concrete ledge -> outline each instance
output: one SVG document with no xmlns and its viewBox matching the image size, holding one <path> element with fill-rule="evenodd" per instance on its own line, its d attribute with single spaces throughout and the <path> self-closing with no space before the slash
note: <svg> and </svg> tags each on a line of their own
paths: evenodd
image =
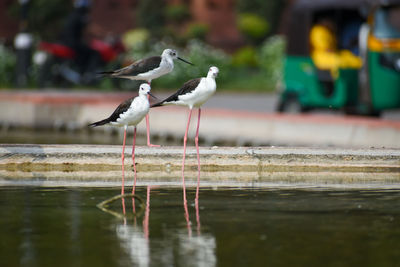
<svg viewBox="0 0 400 267">
<path fill-rule="evenodd" d="M 265 147 L 206 147 L 200 148 L 201 164 L 201 177 L 202 185 L 260 186 L 271 185 L 302 185 L 306 184 L 312 186 L 325 185 L 388 187 L 400 187 L 400 150 L 394 149 L 336 149 Z M 0 184 L 32 183 L 45 185 L 52 184 L 60 184 L 119 185 L 121 174 L 121 146 L 71 145 L 0 145 Z M 174 185 L 180 185 L 181 177 L 182 147 L 163 147 L 159 148 L 137 147 L 136 152 L 139 185 L 153 184 Z M 185 175 L 189 185 L 194 185 L 197 178 L 197 170 L 196 151 L 191 146 L 187 151 L 187 157 Z M 128 181 L 133 177 L 130 154 L 130 148 L 127 148 L 125 157 L 126 177 Z"/>
</svg>

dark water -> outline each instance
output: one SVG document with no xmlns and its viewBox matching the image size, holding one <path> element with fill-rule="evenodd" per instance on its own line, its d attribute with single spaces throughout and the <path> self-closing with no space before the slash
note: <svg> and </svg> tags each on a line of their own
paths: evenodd
<svg viewBox="0 0 400 267">
<path fill-rule="evenodd" d="M 139 215 L 121 219 L 97 208 L 96 204 L 119 193 L 119 188 L 52 188 L 30 187 L 0 187 L 0 266 L 160 266 L 400 266 L 400 190 L 372 190 L 262 189 L 201 189 L 198 209 L 194 203 L 195 191 L 188 188 L 188 208 L 186 214 L 182 200 L 182 190 L 178 188 L 138 188 L 137 193 L 143 200 L 150 199 L 149 205 L 142 210 L 140 205 L 134 206 Z M 118 200 L 110 208 L 112 212 L 122 213 L 122 201 Z M 125 200 L 126 215 L 132 215 L 131 198 Z"/>
</svg>

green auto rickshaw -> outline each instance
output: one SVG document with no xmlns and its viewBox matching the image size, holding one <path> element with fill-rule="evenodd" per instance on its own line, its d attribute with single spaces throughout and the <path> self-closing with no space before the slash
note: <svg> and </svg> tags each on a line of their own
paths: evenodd
<svg viewBox="0 0 400 267">
<path fill-rule="evenodd" d="M 298 0 L 289 7 L 286 20 L 287 52 L 284 68 L 284 77 L 277 111 L 295 113 L 307 111 L 313 109 L 342 109 L 348 114 L 379 115 L 383 110 L 400 108 L 400 0 Z M 331 71 L 317 68 L 311 57 L 310 37 L 310 31 L 318 16 L 329 15 L 336 25 L 338 44 L 338 49 L 347 49 L 353 51 L 362 61 L 362 68 L 339 68 L 334 76 Z"/>
</svg>

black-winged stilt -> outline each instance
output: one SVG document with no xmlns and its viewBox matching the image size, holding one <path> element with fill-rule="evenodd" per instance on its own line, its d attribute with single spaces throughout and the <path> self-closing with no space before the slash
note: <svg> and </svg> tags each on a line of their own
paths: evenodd
<svg viewBox="0 0 400 267">
<path fill-rule="evenodd" d="M 142 80 L 147 81 L 150 85 L 152 80 L 155 79 L 172 71 L 174 67 L 174 59 L 178 59 L 188 64 L 194 65 L 186 60 L 179 57 L 177 51 L 172 49 L 165 49 L 160 56 L 154 56 L 147 58 L 139 60 L 126 67 L 117 70 L 104 72 L 99 73 L 105 75 L 112 77 L 129 79 L 134 80 Z M 147 146 L 158 146 L 150 144 L 149 116 L 150 115 L 146 115 L 147 142 Z"/>
<path fill-rule="evenodd" d="M 100 74 L 118 78 L 122 78 L 134 80 L 142 80 L 146 81 L 150 84 L 153 79 L 155 79 L 172 71 L 174 67 L 174 59 L 178 59 L 188 64 L 194 65 L 193 64 L 179 57 L 177 51 L 172 49 L 165 49 L 160 56 L 154 56 L 136 61 L 130 65 L 120 69 L 112 71 L 102 72 Z"/>
<path fill-rule="evenodd" d="M 124 195 L 124 166 L 126 135 L 126 131 L 128 126 L 134 126 L 134 133 L 132 151 L 132 156 L 134 172 L 134 183 L 132 191 L 133 195 L 135 191 L 136 182 L 137 174 L 136 176 L 135 155 L 136 131 L 136 127 L 144 117 L 148 114 L 150 106 L 149 101 L 147 96 L 150 95 L 154 97 L 150 92 L 151 88 L 149 84 L 144 83 L 139 86 L 139 94 L 137 97 L 131 98 L 127 100 L 120 104 L 112 114 L 108 118 L 88 125 L 94 127 L 109 124 L 121 127 L 123 126 L 124 128 L 123 147 L 121 156 L 122 164 L 122 183 L 121 194 Z"/>
<path fill-rule="evenodd" d="M 177 92 L 162 101 L 152 105 L 151 107 L 155 107 L 167 105 L 175 105 L 186 106 L 190 108 L 184 139 L 184 146 L 182 168 L 182 175 L 183 187 L 185 191 L 184 169 L 187 138 L 188 131 L 193 107 L 197 107 L 199 109 L 198 116 L 198 120 L 195 139 L 196 149 L 197 153 L 198 169 L 198 180 L 196 194 L 196 201 L 198 201 L 198 196 L 200 176 L 200 166 L 199 149 L 198 142 L 199 130 L 201 111 L 201 105 L 205 103 L 216 91 L 216 83 L 215 79 L 219 73 L 219 69 L 215 66 L 211 66 L 208 72 L 207 77 L 198 78 L 187 81 Z M 184 202 L 186 199 L 186 194 L 184 194 Z"/>
</svg>

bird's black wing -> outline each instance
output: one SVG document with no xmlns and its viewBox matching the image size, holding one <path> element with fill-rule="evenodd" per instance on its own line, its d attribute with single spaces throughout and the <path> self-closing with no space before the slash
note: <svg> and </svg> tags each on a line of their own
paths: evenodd
<svg viewBox="0 0 400 267">
<path fill-rule="evenodd" d="M 134 97 L 131 98 L 121 103 L 114 111 L 109 117 L 103 120 L 90 124 L 88 125 L 93 127 L 97 126 L 100 126 L 108 123 L 117 121 L 117 120 L 120 116 L 120 115 L 128 110 L 134 98 Z"/>
<path fill-rule="evenodd" d="M 144 73 L 159 67 L 159 66 L 161 62 L 161 57 L 159 56 L 155 56 L 137 61 L 128 66 L 114 71 L 106 72 L 102 72 L 99 74 L 109 75 L 119 77 L 124 77 L 135 76 L 141 73 Z"/>
<path fill-rule="evenodd" d="M 152 105 L 151 107 L 154 107 L 161 106 L 165 103 L 177 101 L 180 100 L 177 98 L 181 95 L 184 95 L 191 92 L 196 89 L 200 82 L 202 78 L 197 78 L 188 81 L 184 83 L 182 87 L 172 95 L 162 101 Z"/>
</svg>

